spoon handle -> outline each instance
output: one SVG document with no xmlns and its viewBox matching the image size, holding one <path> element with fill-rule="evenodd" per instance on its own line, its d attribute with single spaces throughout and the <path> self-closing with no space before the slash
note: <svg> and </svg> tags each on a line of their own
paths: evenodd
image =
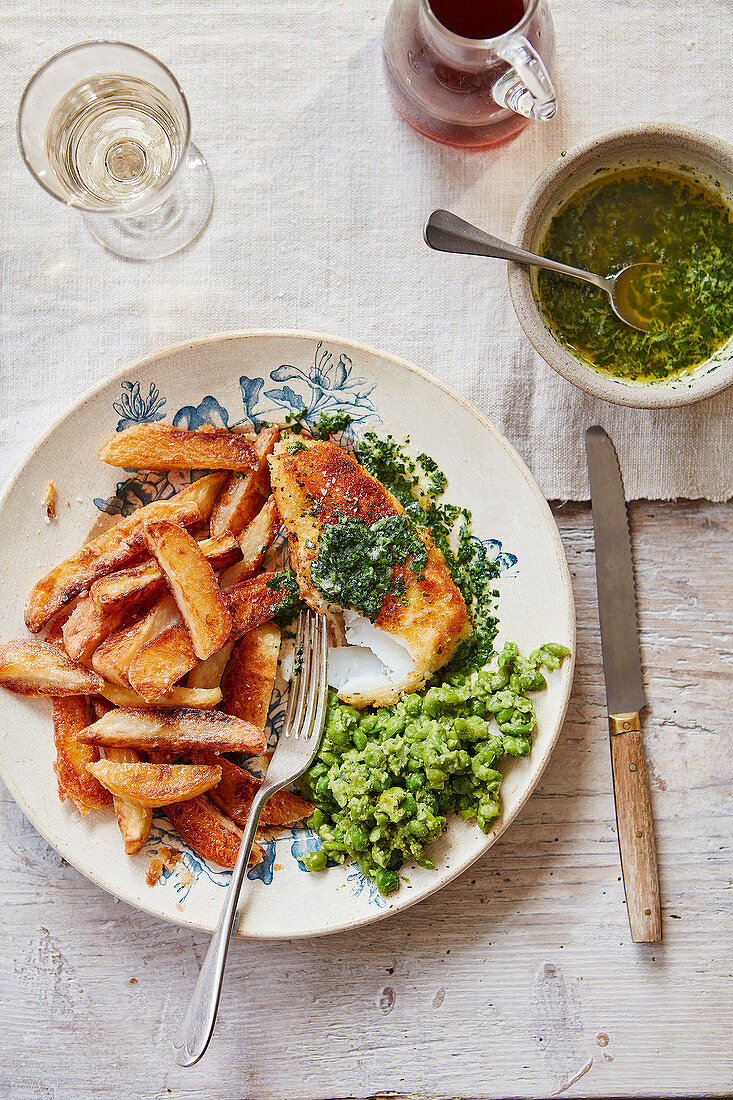
<svg viewBox="0 0 733 1100">
<path fill-rule="evenodd" d="M 432 212 L 424 226 L 424 238 L 429 247 L 443 252 L 480 255 L 535 266 L 590 282 L 610 293 L 609 280 L 600 275 L 574 268 L 524 250 L 488 234 L 446 210 L 439 209 Z"/>
</svg>

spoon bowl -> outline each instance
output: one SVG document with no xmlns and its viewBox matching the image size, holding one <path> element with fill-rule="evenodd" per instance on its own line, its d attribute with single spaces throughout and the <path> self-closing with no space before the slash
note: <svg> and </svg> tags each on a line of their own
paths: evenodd
<svg viewBox="0 0 733 1100">
<path fill-rule="evenodd" d="M 651 331 L 653 327 L 653 295 L 644 299 L 639 292 L 639 286 L 646 283 L 646 289 L 649 289 L 649 277 L 660 274 L 664 271 L 665 265 L 658 262 L 640 262 L 628 266 L 607 280 L 612 286 L 609 292 L 611 306 L 618 318 L 632 327 L 642 331 Z"/>
<path fill-rule="evenodd" d="M 658 263 L 636 263 L 611 276 L 604 276 L 572 267 L 527 251 L 488 234 L 446 210 L 439 209 L 432 212 L 425 223 L 424 238 L 429 247 L 442 252 L 480 255 L 538 267 L 588 282 L 604 291 L 616 316 L 624 323 L 635 329 L 645 332 L 652 330 L 652 318 L 640 309 L 639 295 L 634 291 L 645 275 L 652 274 L 650 269 L 661 270 L 665 265 Z"/>
</svg>

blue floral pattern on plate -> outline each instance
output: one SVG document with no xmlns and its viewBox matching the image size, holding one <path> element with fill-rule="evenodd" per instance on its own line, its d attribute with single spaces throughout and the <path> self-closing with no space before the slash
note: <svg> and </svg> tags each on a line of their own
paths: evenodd
<svg viewBox="0 0 733 1100">
<path fill-rule="evenodd" d="M 113 404 L 113 408 L 120 416 L 116 431 L 120 432 L 133 425 L 143 423 L 156 422 L 164 419 L 164 413 L 160 411 L 166 402 L 166 398 L 160 398 L 159 389 L 151 382 L 147 398 L 142 396 L 139 382 L 123 381 L 121 387 L 123 392 L 118 401 Z"/>
<path fill-rule="evenodd" d="M 128 516 L 140 507 L 157 500 L 169 499 L 190 482 L 190 476 L 176 471 L 151 472 L 143 476 L 133 476 L 118 483 L 112 496 L 108 498 L 95 498 L 94 503 L 99 510 L 110 515 Z"/>
<path fill-rule="evenodd" d="M 182 843 L 180 838 L 165 817 L 155 817 L 149 837 L 144 847 L 145 855 L 151 857 L 156 856 L 161 845 L 180 852 L 180 868 L 185 873 L 180 874 L 177 863 L 173 870 L 163 867 L 159 881 L 165 883 L 171 881 L 179 903 L 185 899 L 193 886 L 202 876 L 216 886 L 227 887 L 230 877 L 230 872 L 222 869 L 217 869 L 196 854 L 187 846 Z"/>
<path fill-rule="evenodd" d="M 173 426 L 187 430 L 196 430 L 206 425 L 218 428 L 229 428 L 229 412 L 212 396 L 206 396 L 198 406 L 186 406 L 180 409 L 173 417 Z"/>
<path fill-rule="evenodd" d="M 266 391 L 265 396 L 275 402 L 277 406 L 297 416 L 298 420 L 313 429 L 322 415 L 348 411 L 354 424 L 375 417 L 376 409 L 369 396 L 375 387 L 362 377 L 353 377 L 353 361 L 343 352 L 335 363 L 332 354 L 319 340 L 315 353 L 313 366 L 307 372 L 299 367 L 287 364 L 281 365 L 270 373 L 271 380 L 279 382 L 295 382 L 298 386 L 298 393 L 289 384 Z"/>
<path fill-rule="evenodd" d="M 504 550 L 501 541 L 494 539 L 489 539 L 481 540 L 476 536 L 471 535 L 471 540 L 484 546 L 487 552 L 487 559 L 496 562 L 501 573 L 508 573 L 515 570 L 518 563 L 518 559 L 516 555 Z"/>
<path fill-rule="evenodd" d="M 273 420 L 296 419 L 313 430 L 323 414 L 348 413 L 354 425 L 375 425 L 382 421 L 370 396 L 376 387 L 360 376 L 354 376 L 352 359 L 343 352 L 337 357 L 319 341 L 315 350 L 313 363 L 307 370 L 290 364 L 281 364 L 269 371 L 269 380 L 280 385 L 267 389 L 264 377 L 241 376 L 239 382 L 244 416 L 234 421 L 229 412 L 213 395 L 205 395 L 198 404 L 181 407 L 171 418 L 174 426 L 193 431 L 207 424 L 219 428 L 249 428 L 256 432 Z M 195 882 L 202 878 L 219 887 L 227 887 L 231 872 L 214 867 L 184 844 L 164 816 L 155 818 L 144 852 L 153 857 L 162 845 L 181 851 L 180 863 L 171 870 L 164 868 L 159 882 L 172 882 L 179 904 L 185 899 Z M 113 496 L 93 500 L 100 512 L 125 516 L 153 500 L 169 498 L 202 472 L 149 472 L 144 475 L 134 474 L 117 484 Z M 317 832 L 307 828 L 280 830 L 276 837 L 259 841 L 265 852 L 264 860 L 248 870 L 248 878 L 270 886 L 274 875 L 278 846 L 289 846 L 289 854 L 297 861 L 322 845 Z M 142 395 L 140 381 L 123 381 L 121 397 L 112 406 L 119 417 L 118 432 L 136 424 L 163 421 L 166 398 L 161 396 L 157 385 L 151 383 L 146 397 Z M 274 749 L 284 718 L 288 687 L 281 681 L 274 688 L 268 718 L 268 746 Z M 381 908 L 387 904 L 372 881 L 354 864 L 347 877 L 352 897 L 366 896 L 371 904 Z M 498 562 L 502 573 L 516 569 L 518 557 L 504 550 L 500 541 L 479 539 L 488 550 L 490 559 Z M 257 760 L 247 759 L 247 768 L 255 774 L 263 774 Z M 348 446 L 354 437 L 350 430 L 340 440 Z M 263 397 L 272 404 L 262 407 Z"/>
<path fill-rule="evenodd" d="M 239 380 L 244 416 L 233 421 L 229 411 L 212 395 L 205 395 L 199 404 L 183 406 L 173 416 L 173 426 L 193 430 L 208 425 L 219 428 L 249 427 L 257 432 L 273 418 L 280 420 L 297 414 L 301 422 L 313 428 L 324 413 L 348 412 L 354 424 L 381 421 L 369 396 L 374 388 L 365 378 L 353 375 L 353 361 L 342 352 L 335 363 L 333 354 L 318 341 L 313 364 L 308 370 L 288 364 L 282 364 L 270 370 L 269 381 L 293 383 L 264 391 L 266 382 L 262 377 L 241 376 Z M 94 503 L 100 511 L 113 515 L 127 516 L 143 504 L 171 497 L 187 483 L 186 476 L 175 472 L 151 473 L 141 476 L 137 474 L 117 483 L 114 494 L 108 498 L 95 498 Z M 123 381 L 121 398 L 112 405 L 121 418 L 117 425 L 117 432 L 136 424 L 151 423 L 165 419 L 160 410 L 166 403 L 155 384 L 151 382 L 147 398 L 141 396 L 141 382 Z M 273 404 L 259 408 L 263 396 Z"/>
</svg>

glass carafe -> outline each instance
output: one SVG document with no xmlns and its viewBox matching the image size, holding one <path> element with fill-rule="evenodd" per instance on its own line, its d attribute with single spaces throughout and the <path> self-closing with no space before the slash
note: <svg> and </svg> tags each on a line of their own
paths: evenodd
<svg viewBox="0 0 733 1100">
<path fill-rule="evenodd" d="M 393 0 L 385 25 L 384 56 L 388 85 L 396 111 L 415 129 L 434 140 L 457 147 L 482 148 L 500 143 L 516 135 L 532 119 L 547 121 L 555 116 L 557 103 L 551 78 L 555 49 L 554 27 L 546 0 L 523 0 L 523 13 L 514 26 L 491 38 L 468 38 L 455 33 L 439 21 L 428 0 Z M 484 0 L 490 10 L 493 0 Z"/>
</svg>

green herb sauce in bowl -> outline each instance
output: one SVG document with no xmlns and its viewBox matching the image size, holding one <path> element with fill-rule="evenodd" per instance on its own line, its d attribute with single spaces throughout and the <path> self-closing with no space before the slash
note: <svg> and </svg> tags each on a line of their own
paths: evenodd
<svg viewBox="0 0 733 1100">
<path fill-rule="evenodd" d="M 693 179 L 664 170 L 639 168 L 602 175 L 573 196 L 553 218 L 540 248 L 543 255 L 576 267 L 608 276 L 633 263 L 656 261 L 663 265 L 658 272 L 635 284 L 636 306 L 650 321 L 652 332 L 644 333 L 625 325 L 614 314 L 603 291 L 572 279 L 541 271 L 537 280 L 539 301 L 551 330 L 564 345 L 596 366 L 612 374 L 637 381 L 652 381 L 677 376 L 712 358 L 733 334 L 733 212 L 715 193 Z"/>
<path fill-rule="evenodd" d="M 615 318 L 603 294 L 572 280 L 540 280 L 537 270 L 513 263 L 508 264 L 509 289 L 518 320 L 534 348 L 556 372 L 588 395 L 628 407 L 658 409 L 685 406 L 717 394 L 733 383 L 733 327 L 731 320 L 733 277 L 733 147 L 716 136 L 670 123 L 645 122 L 598 135 L 566 151 L 544 170 L 531 187 L 515 220 L 510 240 L 516 245 L 608 276 L 631 262 L 664 263 L 664 279 L 652 280 L 638 291 L 660 329 L 646 335 L 630 330 Z M 676 315 L 673 302 L 684 302 L 683 314 Z"/>
</svg>

